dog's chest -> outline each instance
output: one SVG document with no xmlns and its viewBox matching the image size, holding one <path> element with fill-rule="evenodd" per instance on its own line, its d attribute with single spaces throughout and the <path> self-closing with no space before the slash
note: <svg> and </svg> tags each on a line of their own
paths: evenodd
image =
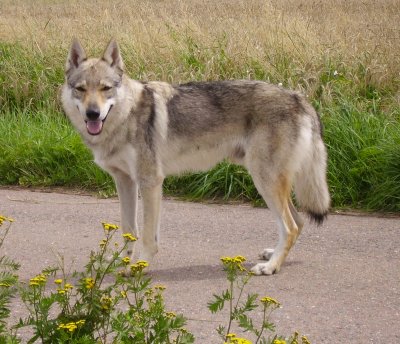
<svg viewBox="0 0 400 344">
<path fill-rule="evenodd" d="M 125 145 L 124 147 L 116 149 L 112 151 L 105 152 L 101 147 L 92 148 L 95 163 L 103 169 L 112 175 L 118 172 L 122 172 L 128 175 L 132 176 L 136 176 L 137 173 L 136 168 L 137 153 L 132 145 Z"/>
</svg>

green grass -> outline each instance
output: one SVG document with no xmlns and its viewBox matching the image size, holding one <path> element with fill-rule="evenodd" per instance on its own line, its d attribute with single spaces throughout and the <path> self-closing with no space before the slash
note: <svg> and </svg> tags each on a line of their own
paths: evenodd
<svg viewBox="0 0 400 344">
<path fill-rule="evenodd" d="M 399 123 L 400 111 L 394 82 L 376 83 L 369 75 L 368 56 L 362 56 L 352 64 L 345 64 L 338 58 L 324 56 L 312 67 L 302 66 L 296 56 L 284 55 L 277 50 L 267 57 L 274 68 L 266 68 L 264 61 L 256 59 L 244 59 L 239 64 L 227 50 L 225 37 L 220 37 L 210 49 L 188 36 L 178 34 L 175 39 L 179 41 L 178 60 L 166 61 L 159 70 L 153 68 L 155 61 L 141 60 L 137 54 L 129 54 L 129 46 L 122 46 L 124 56 L 134 56 L 125 60 L 130 76 L 135 77 L 147 76 L 150 71 L 154 73 L 153 79 L 162 79 L 167 74 L 180 76 L 176 81 L 239 78 L 249 77 L 283 83 L 286 87 L 303 89 L 310 95 L 310 99 L 321 114 L 325 129 L 325 138 L 329 153 L 328 179 L 334 206 L 383 211 L 400 211 L 400 128 Z M 63 68 L 66 51 L 53 49 L 51 54 L 46 54 L 41 51 L 28 49 L 21 44 L 0 43 L 0 170 L 0 185 L 48 186 L 65 186 L 97 191 L 106 194 L 114 193 L 114 186 L 111 178 L 93 163 L 92 156 L 62 113 L 58 97 L 59 88 L 63 81 Z M 249 176 L 243 168 L 224 162 L 207 172 L 168 178 L 165 183 L 165 193 L 193 199 L 214 199 L 251 201 L 258 204 L 261 200 Z"/>
<path fill-rule="evenodd" d="M 400 211 L 400 159 L 399 145 L 400 131 L 398 119 L 399 112 L 388 115 L 376 109 L 363 109 L 362 105 L 357 106 L 352 99 L 343 98 L 341 103 L 326 110 L 324 118 L 325 128 L 325 138 L 329 153 L 328 178 L 334 205 L 338 207 L 349 207 L 373 210 Z"/>
<path fill-rule="evenodd" d="M 25 111 L 11 113 L 3 114 L 0 118 L 0 130 L 2 134 L 0 141 L 0 184 L 5 185 L 44 186 L 67 186 L 106 191 L 113 188 L 112 179 L 93 164 L 91 154 L 83 144 L 80 138 L 72 129 L 64 115 L 38 111 L 33 114 Z"/>
</svg>

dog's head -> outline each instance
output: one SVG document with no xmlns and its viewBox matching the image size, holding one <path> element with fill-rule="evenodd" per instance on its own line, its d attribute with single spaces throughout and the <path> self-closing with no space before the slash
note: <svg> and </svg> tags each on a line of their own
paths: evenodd
<svg viewBox="0 0 400 344">
<path fill-rule="evenodd" d="M 123 63 L 117 43 L 113 40 L 110 41 L 102 57 L 99 59 L 92 58 L 88 59 L 84 50 L 79 42 L 75 39 L 72 44 L 67 60 L 65 73 L 66 77 L 66 86 L 69 90 L 69 98 L 82 117 L 82 121 L 86 122 L 86 130 L 91 135 L 99 135 L 102 131 L 104 123 L 116 102 L 118 92 L 121 86 L 123 73 Z"/>
</svg>

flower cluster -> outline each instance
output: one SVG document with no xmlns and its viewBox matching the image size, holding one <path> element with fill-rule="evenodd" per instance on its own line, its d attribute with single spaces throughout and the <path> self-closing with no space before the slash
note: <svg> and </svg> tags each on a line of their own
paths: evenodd
<svg viewBox="0 0 400 344">
<path fill-rule="evenodd" d="M 94 287 L 95 283 L 94 279 L 92 278 L 85 278 L 83 279 L 85 286 L 85 288 L 88 289 L 92 289 Z"/>
<path fill-rule="evenodd" d="M 165 314 L 167 318 L 171 318 L 171 319 L 176 317 L 176 314 L 173 312 L 166 312 Z"/>
<path fill-rule="evenodd" d="M 129 264 L 131 260 L 130 259 L 129 257 L 124 257 L 123 259 L 122 257 L 122 262 L 126 264 Z"/>
<path fill-rule="evenodd" d="M 261 298 L 260 302 L 267 306 L 269 305 L 280 306 L 280 304 L 277 300 L 270 297 L 264 296 L 266 297 Z"/>
<path fill-rule="evenodd" d="M 103 239 L 100 241 L 100 245 L 99 243 L 100 248 L 103 248 L 107 245 L 108 241 L 107 239 Z"/>
<path fill-rule="evenodd" d="M 5 217 L 7 216 L 0 215 L 0 227 L 3 223 L 4 222 L 12 222 L 15 221 L 11 218 Z"/>
<path fill-rule="evenodd" d="M 69 284 L 70 283 L 65 283 L 63 288 L 57 288 L 58 295 L 59 294 L 64 295 L 72 289 L 73 289 L 73 285 Z M 60 285 L 64 282 L 63 281 L 62 279 L 58 279 L 54 280 L 54 282 L 55 284 Z"/>
<path fill-rule="evenodd" d="M 85 320 L 78 320 L 80 321 L 66 323 L 66 324 L 61 323 L 58 327 L 59 330 L 64 329 L 70 332 L 74 332 L 77 328 L 82 326 L 85 324 Z"/>
<path fill-rule="evenodd" d="M 111 231 L 116 230 L 120 227 L 118 225 L 102 222 L 103 227 L 105 231 Z"/>
<path fill-rule="evenodd" d="M 136 264 L 131 264 L 130 267 L 132 274 L 140 273 L 141 272 L 147 267 L 148 267 L 148 263 L 146 261 L 140 260 L 135 263 Z"/>
<path fill-rule="evenodd" d="M 294 336 L 291 342 L 291 344 L 299 344 L 298 338 L 299 334 L 297 331 L 294 334 Z M 301 343 L 304 344 L 311 344 L 307 337 L 306 336 L 302 336 L 301 339 Z M 281 343 L 276 343 L 279 344 L 286 344 L 286 342 L 285 341 L 281 341 Z"/>
<path fill-rule="evenodd" d="M 236 268 L 240 270 L 241 271 L 245 271 L 247 270 L 243 267 L 242 263 L 246 261 L 246 258 L 240 255 L 239 256 L 231 257 L 222 257 L 221 260 L 223 264 L 226 268 Z"/>
<path fill-rule="evenodd" d="M 137 238 L 132 235 L 133 234 L 127 233 L 125 233 L 122 235 L 123 237 L 126 241 L 130 241 L 132 242 L 137 241 Z"/>
<path fill-rule="evenodd" d="M 166 287 L 162 285 L 155 285 L 154 288 L 156 290 L 162 291 L 166 289 Z"/>
<path fill-rule="evenodd" d="M 44 285 L 45 285 L 47 281 L 47 277 L 44 273 L 40 274 L 31 279 L 30 280 L 29 285 L 33 287 Z"/>
<path fill-rule="evenodd" d="M 235 335 L 237 334 L 231 333 L 230 333 L 226 335 L 226 339 L 227 341 L 223 344 L 252 344 L 252 342 L 251 341 L 244 338 L 240 338 Z"/>
<path fill-rule="evenodd" d="M 106 311 L 110 310 L 110 308 L 112 304 L 112 298 L 108 296 L 102 296 L 101 300 L 99 301 L 101 301 L 101 305 L 102 309 Z"/>
<path fill-rule="evenodd" d="M 275 340 L 271 343 L 274 344 L 287 344 L 286 340 L 280 339 L 273 339 Z"/>
</svg>

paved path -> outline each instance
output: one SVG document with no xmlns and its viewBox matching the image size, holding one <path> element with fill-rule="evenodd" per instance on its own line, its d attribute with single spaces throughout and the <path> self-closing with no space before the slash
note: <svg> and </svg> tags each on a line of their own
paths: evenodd
<svg viewBox="0 0 400 344">
<path fill-rule="evenodd" d="M 272 317 L 280 334 L 289 334 L 296 330 L 308 336 L 312 343 L 400 343 L 400 218 L 382 218 L 366 216 L 331 215 L 323 226 L 318 228 L 310 224 L 306 225 L 301 236 L 280 273 L 269 277 L 254 277 L 251 281 L 248 291 L 270 296 L 279 300 L 284 307 L 274 312 Z M 277 238 L 274 221 L 269 210 L 242 205 L 209 205 L 166 200 L 163 206 L 160 252 L 151 266 L 151 275 L 155 283 L 161 283 L 167 286 L 165 294 L 168 309 L 180 312 L 190 319 L 188 327 L 197 337 L 196 343 L 220 343 L 214 329 L 227 319 L 222 316 L 211 315 L 206 306 L 212 295 L 227 287 L 219 261 L 220 256 L 244 255 L 252 263 L 257 263 L 257 255 L 263 248 L 273 246 Z M 100 221 L 119 223 L 119 205 L 117 199 L 100 199 L 88 196 L 0 189 L 0 213 L 12 217 L 16 220 L 3 247 L 4 252 L 22 264 L 20 274 L 22 279 L 28 279 L 47 266 L 55 263 L 57 254 L 64 255 L 66 266 L 71 265 L 76 269 L 81 269 L 90 250 L 96 248 L 103 236 Z M 13 308 L 13 317 L 17 318 L 25 314 L 23 307 L 16 303 Z"/>
</svg>

